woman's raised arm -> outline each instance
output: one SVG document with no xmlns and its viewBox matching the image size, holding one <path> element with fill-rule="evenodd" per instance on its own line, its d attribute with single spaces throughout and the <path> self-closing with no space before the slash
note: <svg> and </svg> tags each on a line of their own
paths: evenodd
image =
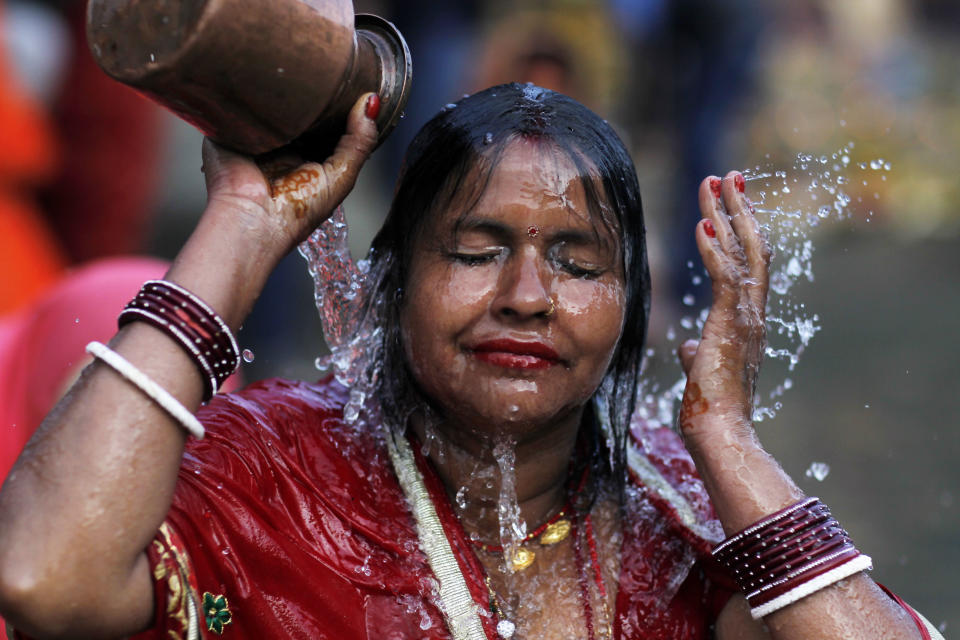
<svg viewBox="0 0 960 640">
<path fill-rule="evenodd" d="M 711 176 L 702 182 L 699 197 L 703 218 L 696 228 L 696 240 L 712 283 L 713 303 L 695 354 L 681 350 L 689 373 L 679 420 L 681 432 L 701 475 L 727 535 L 731 535 L 805 498 L 799 488 L 760 444 L 753 429 L 752 414 L 755 383 L 765 347 L 765 306 L 767 297 L 770 249 L 745 195 L 743 175 L 732 171 L 722 180 Z M 811 638 L 919 638 L 919 633 L 910 616 L 851 562 L 852 575 L 763 617 L 771 635 L 778 640 L 797 640 Z M 743 598 L 736 598 L 726 607 L 718 626 L 719 640 L 735 637 L 763 637 L 760 625 L 752 620 Z M 840 546 L 824 552 L 824 568 L 845 560 L 856 552 Z M 799 581 L 779 584 L 765 593 L 784 591 Z M 846 555 L 827 556 L 845 548 Z M 822 517 L 811 512 L 810 521 Z M 795 548 L 795 554 L 809 553 Z M 803 561 L 794 559 L 794 568 Z"/>
<path fill-rule="evenodd" d="M 110 367 L 96 360 L 44 421 L 11 472 L 0 493 L 0 611 L 15 627 L 35 637 L 118 637 L 146 629 L 153 619 L 153 594 L 145 550 L 169 508 L 187 432 L 160 407 Z M 324 220 L 352 189 L 360 168 L 376 144 L 378 97 L 367 93 L 353 106 L 343 138 L 324 164 L 307 163 L 271 180 L 249 159 L 205 141 L 202 155 L 209 199 L 202 218 L 165 278 L 203 299 L 234 331 L 241 325 L 277 262 Z M 136 321 L 122 328 L 109 346 L 192 411 L 199 406 L 205 386 L 191 358 L 163 332 Z M 276 173 L 280 162 L 265 171 Z"/>
</svg>

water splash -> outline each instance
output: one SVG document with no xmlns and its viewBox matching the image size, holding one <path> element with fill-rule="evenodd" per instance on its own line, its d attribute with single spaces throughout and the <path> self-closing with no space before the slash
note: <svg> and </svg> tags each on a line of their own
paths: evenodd
<svg viewBox="0 0 960 640">
<path fill-rule="evenodd" d="M 781 396 L 794 385 L 789 376 L 821 326 L 820 316 L 798 299 L 794 287 L 802 281 L 813 282 L 814 235 L 819 227 L 851 219 L 854 207 L 869 221 L 873 211 L 859 211 L 865 203 L 864 188 L 871 184 L 873 174 L 891 171 L 891 164 L 882 158 L 862 161 L 853 160 L 855 145 L 849 142 L 830 154 L 798 153 L 789 169 L 778 168 L 766 156 L 766 162 L 741 171 L 748 183 L 747 194 L 755 208 L 757 217 L 774 250 L 770 273 L 770 289 L 766 311 L 768 344 L 761 383 L 763 391 L 755 398 L 754 421 L 759 422 L 773 418 L 782 407 Z M 644 376 L 640 389 L 638 415 L 659 425 L 673 425 L 686 380 L 660 381 Z M 644 369 L 674 362 L 673 346 L 689 338 L 699 338 L 710 309 L 704 308 L 694 313 L 687 313 L 678 321 L 679 327 L 670 326 L 665 334 L 670 353 L 659 354 L 653 349 L 648 350 Z M 698 286 L 705 280 L 705 270 L 688 261 L 691 285 Z M 689 293 L 683 297 L 684 307 L 693 307 L 693 297 Z M 771 377 L 771 366 L 778 369 Z"/>
<path fill-rule="evenodd" d="M 806 477 L 815 479 L 819 482 L 824 481 L 830 472 L 830 468 L 829 464 L 822 462 L 817 462 L 815 461 L 810 464 L 805 473 Z"/>
<path fill-rule="evenodd" d="M 369 284 L 376 281 L 376 274 L 370 274 L 370 259 L 353 262 L 348 245 L 348 227 L 342 205 L 297 248 L 300 253 L 308 262 L 308 270 L 314 281 L 314 295 L 325 341 L 331 353 L 316 360 L 317 369 L 331 371 L 338 382 L 350 389 L 350 397 L 344 408 L 344 419 L 349 424 L 356 423 L 368 397 L 379 379 L 382 345 L 382 328 L 377 326 L 375 305 L 370 303 Z"/>
<path fill-rule="evenodd" d="M 504 561 L 509 572 L 513 570 L 512 560 L 526 536 L 527 530 L 526 524 L 521 516 L 516 489 L 516 443 L 509 439 L 501 439 L 494 446 L 493 454 L 498 466 L 500 474 L 500 488 L 498 504 L 500 539 L 504 555 Z"/>
</svg>

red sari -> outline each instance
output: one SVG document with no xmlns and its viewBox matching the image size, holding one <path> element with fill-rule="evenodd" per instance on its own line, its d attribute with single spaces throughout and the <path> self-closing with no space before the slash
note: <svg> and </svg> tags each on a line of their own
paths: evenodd
<svg viewBox="0 0 960 640">
<path fill-rule="evenodd" d="M 451 638 L 434 595 L 434 578 L 419 545 L 413 519 L 382 442 L 375 435 L 344 424 L 340 416 L 347 392 L 334 382 L 310 384 L 271 379 L 249 386 L 244 392 L 217 398 L 198 414 L 207 427 L 207 438 L 188 445 L 170 514 L 148 552 L 156 583 L 156 626 L 137 638 L 189 638 L 197 626 L 203 637 L 347 639 Z M 631 491 L 625 521 L 615 632 L 617 639 L 693 640 L 710 637 L 711 625 L 733 588 L 713 581 L 706 553 L 711 544 L 686 527 L 667 499 L 635 478 L 639 490 Z M 489 605 L 483 570 L 457 522 L 437 475 L 421 460 L 421 470 L 473 598 L 485 611 Z M 679 441 L 652 442 L 639 442 L 652 464 L 641 475 L 655 469 L 661 479 L 681 486 L 692 474 L 692 464 L 683 462 Z M 494 618 L 483 617 L 488 638 L 497 638 Z M 685 505 L 687 520 L 694 511 L 709 512 L 709 505 Z M 650 453 L 654 448 L 668 453 L 660 458 Z"/>
</svg>

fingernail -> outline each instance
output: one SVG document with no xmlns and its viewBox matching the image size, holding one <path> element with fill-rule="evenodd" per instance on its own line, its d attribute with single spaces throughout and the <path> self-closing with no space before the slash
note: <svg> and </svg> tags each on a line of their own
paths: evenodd
<svg viewBox="0 0 960 640">
<path fill-rule="evenodd" d="M 380 97 L 376 94 L 372 94 L 367 101 L 365 109 L 365 114 L 369 119 L 374 120 L 378 117 L 380 111 L 381 103 Z"/>
<path fill-rule="evenodd" d="M 744 193 L 745 189 L 745 181 L 742 174 L 735 174 L 734 180 L 735 186 L 740 193 Z"/>
<path fill-rule="evenodd" d="M 710 188 L 715 197 L 720 198 L 721 196 L 721 180 L 718 178 L 710 178 Z"/>
<path fill-rule="evenodd" d="M 705 218 L 703 226 L 704 230 L 708 237 L 715 238 L 716 234 L 715 229 L 711 220 Z"/>
</svg>

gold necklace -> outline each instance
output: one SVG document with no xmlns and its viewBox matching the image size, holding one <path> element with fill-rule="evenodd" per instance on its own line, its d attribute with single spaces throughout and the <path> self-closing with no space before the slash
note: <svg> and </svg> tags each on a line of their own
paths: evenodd
<svg viewBox="0 0 960 640">
<path fill-rule="evenodd" d="M 593 530 L 591 518 L 588 513 L 583 521 L 588 553 L 586 560 L 593 572 L 594 582 L 600 601 L 600 611 L 594 621 L 589 591 L 581 591 L 587 635 L 590 639 L 611 640 L 613 633 L 613 620 L 607 599 L 607 593 L 602 575 L 602 569 L 599 562 L 599 555 Z M 498 635 L 505 640 L 510 640 L 516 632 L 516 624 L 508 618 L 500 605 L 500 601 L 492 586 L 490 576 L 486 575 L 484 579 L 488 591 L 490 612 L 496 616 L 497 622 L 496 630 Z M 577 570 L 582 580 L 587 577 L 580 534 L 576 531 L 573 551 Z M 572 526 L 572 522 L 563 537 L 568 535 Z M 585 580 L 582 584 L 589 584 L 589 580 Z"/>
<path fill-rule="evenodd" d="M 537 538 L 539 543 L 544 546 L 550 546 L 560 543 L 568 537 L 572 527 L 571 521 L 566 516 L 571 507 L 569 502 L 560 511 L 539 527 L 527 535 L 519 543 L 523 545 Z M 512 571 L 518 571 L 528 568 L 534 561 L 536 556 L 535 551 L 519 545 L 514 551 L 510 562 Z M 503 553 L 504 549 L 503 545 L 496 545 L 486 544 L 474 539 L 470 538 L 470 543 L 475 547 L 487 553 Z"/>
</svg>

